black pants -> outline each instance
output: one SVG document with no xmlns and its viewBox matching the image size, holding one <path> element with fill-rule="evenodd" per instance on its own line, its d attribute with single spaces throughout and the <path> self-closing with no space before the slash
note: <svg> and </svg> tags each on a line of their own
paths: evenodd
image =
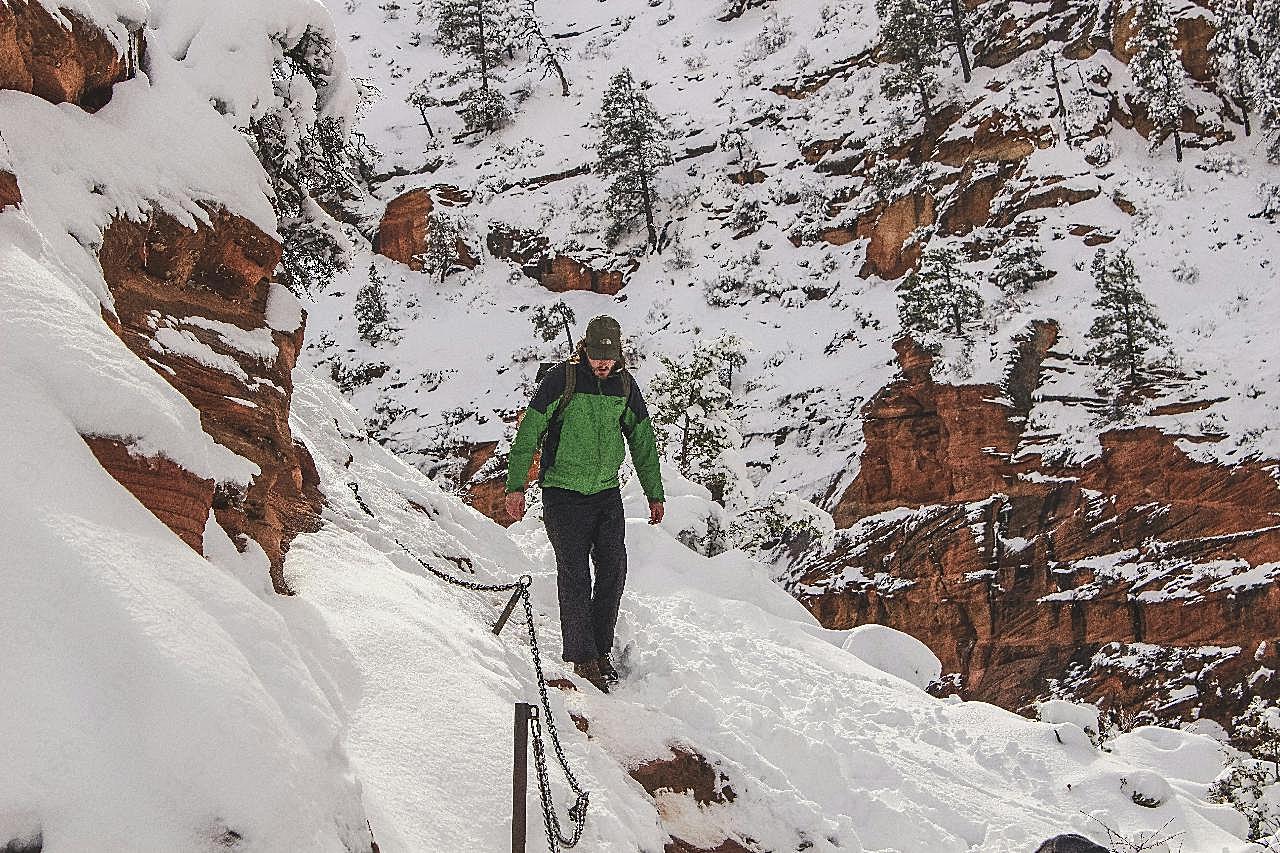
<svg viewBox="0 0 1280 853">
<path fill-rule="evenodd" d="M 572 662 L 588 662 L 608 654 L 611 650 L 626 576 L 625 522 L 620 492 L 617 487 L 589 496 L 569 490 L 548 487 L 543 489 L 543 513 L 544 523 L 557 560 L 557 578 L 563 645 L 563 659 Z M 595 568 L 594 585 L 588 558 Z"/>
</svg>

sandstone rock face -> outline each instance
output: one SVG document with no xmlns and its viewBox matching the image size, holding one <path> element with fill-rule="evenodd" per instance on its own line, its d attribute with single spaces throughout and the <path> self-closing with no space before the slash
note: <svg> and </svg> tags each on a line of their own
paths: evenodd
<svg viewBox="0 0 1280 853">
<path fill-rule="evenodd" d="M 195 551 L 202 554 L 205 525 L 213 505 L 215 486 L 213 481 L 200 478 L 167 459 L 133 456 L 122 442 L 110 439 L 86 436 L 86 442 L 101 465 L 145 506 Z"/>
<path fill-rule="evenodd" d="M 790 584 L 797 597 L 829 628 L 847 628 L 872 621 L 906 631 L 930 645 L 947 671 L 962 676 L 962 695 L 1018 709 L 1051 693 L 1117 706 L 1167 723 L 1200 715 L 1228 724 L 1253 694 L 1280 695 L 1280 681 L 1265 672 L 1280 667 L 1280 573 L 1267 568 L 1280 560 L 1280 489 L 1266 465 L 1254 462 L 1229 469 L 1192 460 L 1177 445 L 1177 438 L 1150 428 L 1104 432 L 1101 456 L 1076 467 L 1049 465 L 1035 455 L 1014 459 L 1027 400 L 1054 333 L 1047 325 L 1029 334 L 1004 386 L 946 386 L 931 380 L 929 357 L 907 340 L 897 346 L 903 375 L 867 404 L 862 469 L 833 509 L 837 524 L 849 529 L 834 552 L 801 564 Z"/>
<path fill-rule="evenodd" d="M 494 224 L 486 241 L 489 253 L 496 258 L 513 261 L 521 266 L 525 274 L 535 279 L 551 292 L 586 291 L 615 296 L 625 286 L 628 275 L 640 265 L 633 260 L 620 269 L 613 258 L 581 258 L 552 249 L 548 240 L 542 235 Z"/>
<path fill-rule="evenodd" d="M 0 6 L 0 88 L 27 92 L 54 103 L 73 103 L 93 112 L 110 101 L 112 86 L 132 76 L 143 49 L 141 28 L 134 37 L 135 41 L 122 54 L 106 35 L 74 13 L 64 10 L 60 21 L 35 0 L 13 0 Z"/>
<path fill-rule="evenodd" d="M 862 278 L 874 275 L 886 280 L 897 279 L 913 268 L 918 261 L 923 247 L 917 244 L 906 245 L 910 235 L 917 229 L 934 223 L 934 197 L 928 192 L 901 197 L 886 206 L 879 206 L 868 215 L 859 220 L 854 230 L 856 237 L 870 239 L 866 253 L 866 260 L 859 274 Z"/>
<path fill-rule="evenodd" d="M 211 500 L 217 521 L 233 538 L 248 537 L 260 544 L 270 560 L 273 583 L 278 591 L 287 592 L 281 572 L 284 554 L 296 533 L 317 529 L 323 499 L 318 488 L 318 475 L 307 451 L 293 441 L 287 418 L 292 390 L 291 372 L 302 343 L 303 328 L 279 332 L 268 327 L 266 316 L 272 273 L 280 257 L 280 246 L 250 222 L 222 211 L 211 211 L 210 222 L 191 230 L 165 214 L 157 213 L 144 223 L 116 219 L 106 230 L 100 255 L 104 276 L 115 301 L 116 316 L 109 321 L 134 353 L 153 367 L 200 411 L 203 428 L 219 443 L 257 464 L 262 471 L 245 490 L 219 485 Z M 165 518 L 167 497 L 156 494 L 125 467 L 107 467 L 155 513 Z"/>
<path fill-rule="evenodd" d="M 426 251 L 432 211 L 438 206 L 447 206 L 466 203 L 466 196 L 449 187 L 420 188 L 409 191 L 389 202 L 374 240 L 374 249 L 377 253 L 406 265 L 416 271 L 424 270 L 424 265 L 421 256 Z M 469 246 L 460 237 L 457 243 L 456 263 L 469 269 L 477 266 L 478 260 Z"/>
<path fill-rule="evenodd" d="M 0 170 L 0 212 L 8 207 L 20 205 L 22 199 L 22 194 L 15 175 L 9 172 Z"/>
<path fill-rule="evenodd" d="M 628 768 L 628 773 L 657 801 L 660 818 L 664 818 L 661 796 L 664 793 L 689 795 L 699 806 L 724 805 L 734 802 L 737 797 L 726 776 L 715 768 L 707 758 L 692 748 L 672 743 L 669 756 L 648 760 Z M 752 849 L 731 837 L 725 838 L 714 847 L 696 845 L 679 837 L 679 828 L 669 826 L 671 841 L 664 847 L 664 853 L 752 853 Z"/>
</svg>

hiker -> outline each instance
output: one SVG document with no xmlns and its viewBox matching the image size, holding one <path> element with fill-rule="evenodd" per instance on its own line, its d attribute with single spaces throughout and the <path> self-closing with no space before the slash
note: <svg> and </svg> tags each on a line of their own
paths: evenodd
<svg viewBox="0 0 1280 853">
<path fill-rule="evenodd" d="M 598 316 L 590 322 L 575 355 L 546 374 L 527 408 L 510 451 L 505 503 L 507 514 L 518 522 L 525 513 L 524 491 L 535 451 L 542 442 L 540 469 L 544 523 L 556 557 L 564 660 L 573 663 L 574 672 L 604 692 L 619 679 L 610 657 L 626 573 L 625 520 L 617 472 L 625 458 L 624 437 L 649 504 L 649 524 L 660 524 L 664 514 L 664 494 L 653 428 L 639 387 L 624 366 L 619 322 L 609 316 Z M 593 584 L 588 557 L 596 570 Z"/>
</svg>

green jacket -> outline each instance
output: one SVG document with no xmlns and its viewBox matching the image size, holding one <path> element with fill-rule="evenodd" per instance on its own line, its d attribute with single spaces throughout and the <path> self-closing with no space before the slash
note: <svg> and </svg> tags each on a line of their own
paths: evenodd
<svg viewBox="0 0 1280 853">
<path fill-rule="evenodd" d="M 524 491 L 535 452 L 544 436 L 539 479 L 543 485 L 571 490 L 584 494 L 593 494 L 619 486 L 618 474 L 628 446 L 644 492 L 650 501 L 664 501 L 659 459 L 652 424 L 636 381 L 624 382 L 617 368 L 604 380 L 596 378 L 585 358 L 572 367 L 577 371 L 574 392 L 562 416 L 551 422 L 566 385 L 566 366 L 557 364 L 544 378 L 525 412 L 510 452 L 506 492 Z M 628 384 L 631 392 L 624 399 Z"/>
</svg>

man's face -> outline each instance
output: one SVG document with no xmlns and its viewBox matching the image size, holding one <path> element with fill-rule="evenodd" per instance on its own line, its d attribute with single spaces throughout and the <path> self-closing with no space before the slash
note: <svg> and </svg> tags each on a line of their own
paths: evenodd
<svg viewBox="0 0 1280 853">
<path fill-rule="evenodd" d="M 602 379 L 608 377 L 615 364 L 615 359 L 598 359 L 588 358 L 590 366 L 595 376 Z"/>
</svg>

